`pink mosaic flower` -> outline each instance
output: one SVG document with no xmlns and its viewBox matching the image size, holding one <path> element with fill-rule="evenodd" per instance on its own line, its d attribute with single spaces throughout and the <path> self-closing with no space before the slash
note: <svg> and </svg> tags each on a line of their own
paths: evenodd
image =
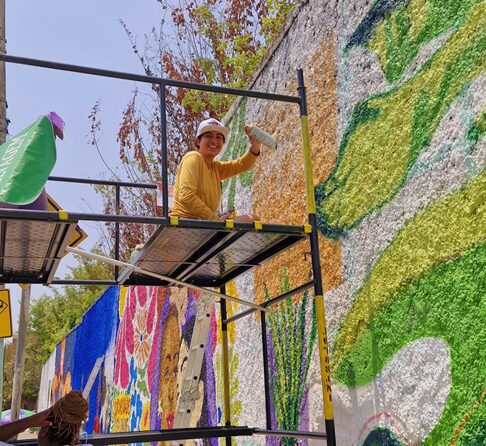
<svg viewBox="0 0 486 446">
<path fill-rule="evenodd" d="M 146 307 L 141 307 L 143 308 L 139 308 L 135 316 L 134 333 L 134 345 L 135 363 L 137 367 L 142 367 L 145 365 L 150 353 L 152 341 L 150 333 L 147 330 L 147 315 L 148 311 Z"/>
<path fill-rule="evenodd" d="M 115 383 L 124 389 L 128 386 L 129 380 L 129 360 L 134 351 L 134 341 L 133 320 L 135 315 L 137 303 L 135 291 L 135 287 L 130 287 L 127 292 L 124 310 L 120 321 L 120 325 L 117 334 L 115 345 Z"/>
<path fill-rule="evenodd" d="M 144 367 L 148 360 L 152 349 L 153 341 L 158 309 L 157 306 L 157 287 L 141 286 L 129 287 L 127 294 L 125 305 L 121 319 L 115 345 L 115 384 L 126 390 L 130 379 L 129 362 L 133 356 L 137 367 Z"/>
</svg>

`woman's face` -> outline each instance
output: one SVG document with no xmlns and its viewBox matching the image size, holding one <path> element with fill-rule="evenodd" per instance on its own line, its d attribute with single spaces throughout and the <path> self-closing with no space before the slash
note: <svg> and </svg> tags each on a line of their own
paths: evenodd
<svg viewBox="0 0 486 446">
<path fill-rule="evenodd" d="M 198 151 L 206 158 L 213 160 L 221 151 L 223 147 L 224 143 L 224 137 L 221 133 L 213 131 L 209 131 L 197 138 L 198 146 Z"/>
</svg>

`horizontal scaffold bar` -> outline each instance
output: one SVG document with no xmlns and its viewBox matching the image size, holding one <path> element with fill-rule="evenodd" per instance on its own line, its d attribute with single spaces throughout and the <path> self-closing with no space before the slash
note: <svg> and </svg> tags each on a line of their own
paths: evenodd
<svg viewBox="0 0 486 446">
<path fill-rule="evenodd" d="M 108 280 L 78 280 L 74 279 L 70 280 L 66 279 L 55 279 L 50 282 L 49 285 L 88 285 L 107 286 L 111 286 L 118 285 L 117 281 L 106 279 Z"/>
<path fill-rule="evenodd" d="M 285 299 L 297 294 L 301 293 L 310 288 L 314 285 L 314 281 L 310 281 L 296 288 L 278 296 L 263 303 L 262 302 L 262 307 L 267 308 Z M 248 309 L 237 314 L 229 318 L 222 321 L 223 324 L 228 324 L 235 321 L 256 311 L 255 309 Z"/>
<path fill-rule="evenodd" d="M 147 224 L 162 225 L 171 225 L 170 218 L 166 217 L 156 217 L 125 215 L 109 214 L 84 213 L 65 211 L 67 216 L 67 221 L 92 221 Z M 6 209 L 0 209 L 0 219 L 13 220 L 36 220 L 59 221 L 59 213 L 54 211 L 45 211 L 22 209 Z M 225 221 L 193 220 L 180 218 L 176 226 L 203 229 L 223 230 L 227 229 Z M 264 223 L 261 232 L 266 232 L 264 231 L 293 234 L 297 234 L 304 233 L 304 226 L 295 226 L 268 224 Z M 234 229 L 253 230 L 255 226 L 251 223 L 244 223 L 234 222 Z"/>
<path fill-rule="evenodd" d="M 255 428 L 254 430 L 254 434 L 259 435 L 283 437 L 307 438 L 308 439 L 326 439 L 327 437 L 325 433 L 321 432 L 296 431 L 280 430 L 270 430 Z"/>
<path fill-rule="evenodd" d="M 319 432 L 294 431 L 276 430 L 267 430 L 256 428 L 251 428 L 244 426 L 224 426 L 226 427 L 187 428 L 152 431 L 128 432 L 119 432 L 87 435 L 82 437 L 82 444 L 86 443 L 96 446 L 116 444 L 144 443 L 177 440 L 182 440 L 244 436 L 261 435 L 269 436 L 286 437 L 317 439 L 326 439 L 326 434 Z M 16 446 L 34 446 L 38 444 L 37 439 L 14 440 L 12 444 Z"/>
<path fill-rule="evenodd" d="M 86 443 L 96 446 L 116 444 L 148 443 L 164 441 L 227 437 L 230 436 L 252 436 L 254 429 L 246 427 L 234 427 L 228 426 L 226 427 L 194 428 L 171 429 L 167 430 L 130 432 L 119 432 L 88 435 L 82 438 L 82 444 Z M 33 446 L 38 444 L 37 439 L 21 440 L 11 443 L 17 446 Z"/>
<path fill-rule="evenodd" d="M 0 54 L 0 61 L 38 67 L 54 69 L 58 70 L 85 74 L 133 81 L 153 84 L 157 84 L 172 87 L 177 87 L 223 94 L 272 100 L 284 102 L 300 104 L 300 98 L 297 96 L 281 95 L 252 90 L 238 89 L 212 85 L 208 85 L 176 80 L 115 71 L 54 62 L 36 59 Z"/>
<path fill-rule="evenodd" d="M 75 248 L 66 247 L 66 251 L 75 254 L 88 258 L 112 264 L 116 266 L 128 268 L 138 273 L 146 275 L 181 286 L 201 291 L 217 297 L 232 301 L 233 302 L 250 307 L 256 310 L 263 311 L 269 311 L 262 306 L 237 298 L 206 288 L 182 281 L 160 274 L 152 272 L 125 262 Z"/>
<path fill-rule="evenodd" d="M 141 188 L 156 189 L 157 185 L 153 183 L 140 183 L 120 181 L 108 180 L 99 180 L 87 178 L 59 177 L 61 176 L 49 176 L 48 179 L 50 181 L 76 183 L 94 185 L 102 185 L 115 186 L 135 188 Z"/>
</svg>

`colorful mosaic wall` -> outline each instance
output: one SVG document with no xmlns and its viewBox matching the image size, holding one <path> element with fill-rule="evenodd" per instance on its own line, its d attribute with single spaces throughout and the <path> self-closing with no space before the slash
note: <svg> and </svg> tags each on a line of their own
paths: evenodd
<svg viewBox="0 0 486 446">
<path fill-rule="evenodd" d="M 328 331 L 331 348 L 334 412 L 339 446 L 458 445 L 477 446 L 486 445 L 486 94 L 486 0 L 349 0 L 345 2 L 303 2 L 289 30 L 255 81 L 254 89 L 290 94 L 296 93 L 295 69 L 303 66 L 306 79 Z M 107 431 L 172 427 L 178 390 L 193 327 L 197 295 L 185 290 L 143 287 L 125 289 L 110 288 L 87 314 L 81 325 L 59 345 L 44 369 L 41 400 L 45 406 L 64 392 L 92 381 L 88 430 Z M 241 102 L 229 118 L 231 133 L 224 158 L 230 159 L 244 152 L 247 143 L 240 133 L 244 122 L 255 122 L 279 140 L 277 150 L 264 150 L 253 172 L 225 183 L 225 205 L 235 206 L 239 213 L 257 212 L 265 222 L 300 224 L 306 223 L 303 164 L 298 113 L 296 106 L 253 99 Z M 285 429 L 324 430 L 320 374 L 315 342 L 315 319 L 312 296 L 305 294 L 283 303 L 267 320 L 271 378 L 271 426 Z M 229 326 L 232 421 L 243 425 L 265 427 L 260 320 L 252 315 Z M 311 268 L 308 244 L 302 244 L 228 286 L 229 294 L 260 302 L 308 281 Z M 217 333 L 218 315 L 214 311 L 200 387 L 201 397 L 191 425 L 214 426 L 222 423 L 221 341 Z M 239 438 L 238 444 L 295 444 L 295 439 Z M 229 316 L 241 310 L 231 303 Z"/>
<path fill-rule="evenodd" d="M 486 247 L 486 140 L 485 136 L 486 82 L 486 1 L 417 1 L 348 1 L 304 4 L 290 31 L 256 81 L 255 88 L 267 90 L 277 85 L 285 88 L 285 93 L 295 94 L 296 82 L 290 68 L 304 67 L 307 88 L 324 281 L 327 319 L 332 351 L 331 371 L 334 383 L 335 416 L 339 445 L 486 445 L 486 386 L 485 349 L 486 283 L 484 254 Z M 282 104 L 266 104 L 260 100 L 249 100 L 246 104 L 246 121 L 253 121 L 274 135 L 279 142 L 278 151 L 264 153 L 253 173 L 252 208 L 266 221 L 298 224 L 304 222 L 303 176 L 297 110 Z M 304 283 L 310 268 L 305 250 L 297 249 L 256 272 L 253 291 L 257 300 L 263 300 L 266 289 L 276 296 L 285 269 L 294 285 Z M 315 356 L 309 372 L 309 425 L 311 430 L 323 428 L 319 373 Z"/>
<path fill-rule="evenodd" d="M 187 361 L 188 352 L 195 321 L 197 303 L 201 295 L 185 290 L 140 286 L 127 288 L 113 287 L 107 290 L 87 313 L 78 327 L 59 344 L 44 367 L 42 389 L 39 399 L 39 408 L 47 407 L 69 390 L 91 388 L 89 395 L 90 412 L 86 432 L 116 432 L 172 428 L 183 370 Z M 216 346 L 216 319 L 212 313 L 209 340 L 206 347 L 199 391 L 203 397 L 195 407 L 192 423 L 204 425 L 216 425 L 218 410 L 216 404 L 215 378 L 212 364 Z"/>
</svg>

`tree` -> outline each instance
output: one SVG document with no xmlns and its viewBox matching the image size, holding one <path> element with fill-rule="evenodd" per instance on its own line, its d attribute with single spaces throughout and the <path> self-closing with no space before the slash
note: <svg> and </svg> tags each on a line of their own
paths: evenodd
<svg viewBox="0 0 486 446">
<path fill-rule="evenodd" d="M 104 287 L 95 285 L 81 285 L 79 286 L 64 286 L 62 290 L 53 288 L 53 295 L 44 294 L 32 303 L 30 309 L 30 318 L 27 336 L 22 395 L 22 408 L 25 403 L 30 408 L 34 408 L 38 393 L 42 367 L 58 343 L 80 322 L 84 314 L 103 291 Z M 103 263 L 87 259 L 76 255 L 77 265 L 73 267 L 69 267 L 70 271 L 66 278 L 81 280 L 107 278 L 111 272 L 110 268 Z M 16 341 L 6 346 L 4 366 L 4 408 L 10 404 L 12 391 L 13 373 L 16 351 Z"/>
<path fill-rule="evenodd" d="M 145 38 L 144 47 L 142 51 L 125 22 L 121 22 L 146 75 L 162 77 L 186 81 L 240 88 L 245 86 L 260 63 L 268 46 L 278 34 L 294 7 L 301 0 L 156 0 L 160 4 L 162 15 L 159 29 L 153 29 Z M 159 86 L 153 84 L 149 92 L 137 87 L 123 113 L 118 136 L 123 173 L 119 175 L 110 169 L 113 180 L 123 176 L 132 181 L 155 183 L 160 177 L 161 152 L 160 111 Z M 198 122 L 209 116 L 222 118 L 235 98 L 229 96 L 179 88 L 168 88 L 166 92 L 169 182 L 173 181 L 178 164 L 185 153 L 194 148 L 194 141 Z M 155 195 L 146 191 L 131 190 L 123 192 L 120 213 L 135 215 L 159 215 L 161 211 L 156 205 Z M 122 251 L 128 255 L 133 247 L 147 238 L 152 229 L 138 225 L 121 225 L 122 237 Z M 97 116 L 100 106 L 97 102 L 91 115 L 91 143 L 98 147 L 97 135 L 102 125 Z M 115 207 L 112 190 L 108 187 L 98 187 L 97 191 L 102 195 L 106 212 L 113 212 Z M 113 237 L 114 225 L 107 225 L 109 239 Z"/>
<path fill-rule="evenodd" d="M 12 394 L 13 376 L 14 365 L 15 361 L 16 349 L 16 337 L 14 337 L 12 342 L 5 345 L 4 350 L 4 357 L 3 370 L 4 374 L 2 410 L 10 407 Z"/>
<path fill-rule="evenodd" d="M 42 364 L 37 362 L 35 357 L 29 353 L 29 347 L 30 343 L 28 337 L 27 342 L 27 348 L 24 366 L 23 387 L 21 404 L 21 408 L 25 408 L 32 410 L 35 408 L 39 387 Z M 5 346 L 4 355 L 4 378 L 3 399 L 2 406 L 3 410 L 10 408 L 11 404 L 14 372 L 14 368 L 17 346 L 17 337 L 15 336 L 12 342 Z"/>
<path fill-rule="evenodd" d="M 81 322 L 82 317 L 92 304 L 102 293 L 105 287 L 96 285 L 63 286 L 62 292 L 53 287 L 53 295 L 44 294 L 31 305 L 29 329 L 29 343 L 27 350 L 35 357 L 39 364 L 43 364 L 57 345 L 75 326 Z M 76 255 L 77 266 L 69 267 L 70 271 L 66 279 L 83 280 L 106 278 L 113 272 L 106 264 Z"/>
</svg>

